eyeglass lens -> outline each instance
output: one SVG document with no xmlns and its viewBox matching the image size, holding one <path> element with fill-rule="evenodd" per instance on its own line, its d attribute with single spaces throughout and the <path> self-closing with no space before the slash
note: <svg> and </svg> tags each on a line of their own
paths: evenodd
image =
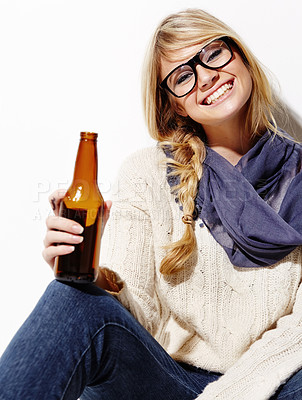
<svg viewBox="0 0 302 400">
<path fill-rule="evenodd" d="M 232 57 L 232 54 L 229 48 L 223 40 L 217 40 L 212 42 L 200 51 L 199 58 L 203 65 L 214 69 L 219 68 L 223 66 L 229 62 Z M 168 88 L 177 96 L 182 96 L 186 94 L 192 90 L 196 82 L 195 74 L 192 67 L 187 64 L 185 64 L 178 67 L 169 77 L 167 81 Z"/>
</svg>

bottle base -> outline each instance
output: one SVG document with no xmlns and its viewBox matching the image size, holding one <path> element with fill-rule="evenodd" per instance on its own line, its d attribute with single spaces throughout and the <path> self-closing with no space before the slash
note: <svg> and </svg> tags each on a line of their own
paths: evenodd
<svg viewBox="0 0 302 400">
<path fill-rule="evenodd" d="M 89 274 L 72 274 L 74 275 L 68 274 L 56 274 L 55 277 L 56 280 L 66 282 L 70 282 L 82 284 L 89 283 L 93 283 L 96 279 L 97 278 L 93 275 Z"/>
</svg>

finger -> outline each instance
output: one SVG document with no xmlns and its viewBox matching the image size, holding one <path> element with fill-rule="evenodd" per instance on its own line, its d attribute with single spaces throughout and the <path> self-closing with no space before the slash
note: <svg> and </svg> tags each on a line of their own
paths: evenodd
<svg viewBox="0 0 302 400">
<path fill-rule="evenodd" d="M 109 200 L 104 203 L 103 214 L 102 226 L 101 230 L 101 234 L 102 236 L 105 228 L 105 226 L 109 218 L 111 206 L 112 206 L 112 201 Z"/>
<path fill-rule="evenodd" d="M 60 189 L 59 189 L 49 196 L 49 201 L 53 210 L 56 216 L 57 214 L 58 216 L 61 201 L 64 197 L 66 193 L 66 190 Z"/>
<path fill-rule="evenodd" d="M 82 226 L 78 223 L 72 220 L 63 217 L 57 216 L 49 216 L 46 220 L 46 225 L 48 230 L 57 230 L 65 232 L 77 234 L 81 234 L 84 230 Z"/>
<path fill-rule="evenodd" d="M 75 248 L 74 246 L 68 245 L 62 245 L 58 246 L 51 246 L 43 250 L 42 255 L 45 260 L 51 267 L 52 269 L 54 266 L 54 262 L 56 257 L 59 256 L 69 254 L 73 252 Z"/>
<path fill-rule="evenodd" d="M 51 230 L 47 232 L 47 233 L 44 240 L 44 247 L 48 247 L 54 244 L 62 244 L 62 243 L 66 244 L 70 244 L 72 245 L 81 243 L 83 240 L 83 236 L 75 235 L 69 233 L 58 231 Z"/>
<path fill-rule="evenodd" d="M 109 200 L 104 203 L 103 221 L 104 225 L 105 225 L 108 219 L 110 214 L 110 210 L 112 205 L 112 201 L 110 200 Z"/>
</svg>

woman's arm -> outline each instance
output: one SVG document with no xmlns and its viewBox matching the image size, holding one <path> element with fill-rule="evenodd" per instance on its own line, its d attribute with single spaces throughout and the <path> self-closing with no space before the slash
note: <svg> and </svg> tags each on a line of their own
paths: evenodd
<svg viewBox="0 0 302 400">
<path fill-rule="evenodd" d="M 104 213 L 104 220 L 107 221 L 110 213 L 110 218 L 101 241 L 100 267 L 97 280 L 95 284 L 115 295 L 118 299 L 136 318 L 145 327 L 153 334 L 158 326 L 159 314 L 159 308 L 155 291 L 154 280 L 155 271 L 154 263 L 152 227 L 146 201 L 144 197 L 145 193 L 141 190 L 142 186 L 142 179 L 139 175 L 138 167 L 132 164 L 132 156 L 121 167 L 113 197 L 113 205 L 111 210 L 111 202 L 106 202 Z M 80 233 L 75 230 L 82 228 L 72 221 L 58 216 L 59 204 L 65 193 L 55 192 L 50 198 L 55 215 L 47 219 L 47 233 L 44 241 L 45 247 L 43 254 L 46 261 L 53 267 L 55 256 L 63 254 L 67 254 L 73 251 L 73 246 L 81 241 Z M 62 242 L 67 244 L 57 245 Z"/>
<path fill-rule="evenodd" d="M 204 391 L 197 399 L 202 400 L 248 400 L 252 399 L 259 400 L 267 400 L 273 395 L 280 385 L 284 383 L 297 371 L 302 368 L 302 283 L 297 292 L 295 304 L 292 313 L 279 319 L 275 328 L 268 331 L 250 347 L 236 363 L 217 381 L 208 385 Z"/>
</svg>

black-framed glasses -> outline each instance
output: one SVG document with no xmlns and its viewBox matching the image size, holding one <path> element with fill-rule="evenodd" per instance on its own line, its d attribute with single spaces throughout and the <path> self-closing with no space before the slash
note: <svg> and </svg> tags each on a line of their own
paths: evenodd
<svg viewBox="0 0 302 400">
<path fill-rule="evenodd" d="M 201 65 L 205 68 L 215 70 L 225 66 L 233 59 L 233 52 L 229 44 L 231 40 L 227 37 L 222 37 L 211 42 L 205 46 L 192 58 L 187 62 L 178 66 L 170 72 L 160 84 L 160 88 L 166 89 L 173 95 L 178 98 L 185 96 L 193 90 L 197 81 L 196 65 Z"/>
</svg>

